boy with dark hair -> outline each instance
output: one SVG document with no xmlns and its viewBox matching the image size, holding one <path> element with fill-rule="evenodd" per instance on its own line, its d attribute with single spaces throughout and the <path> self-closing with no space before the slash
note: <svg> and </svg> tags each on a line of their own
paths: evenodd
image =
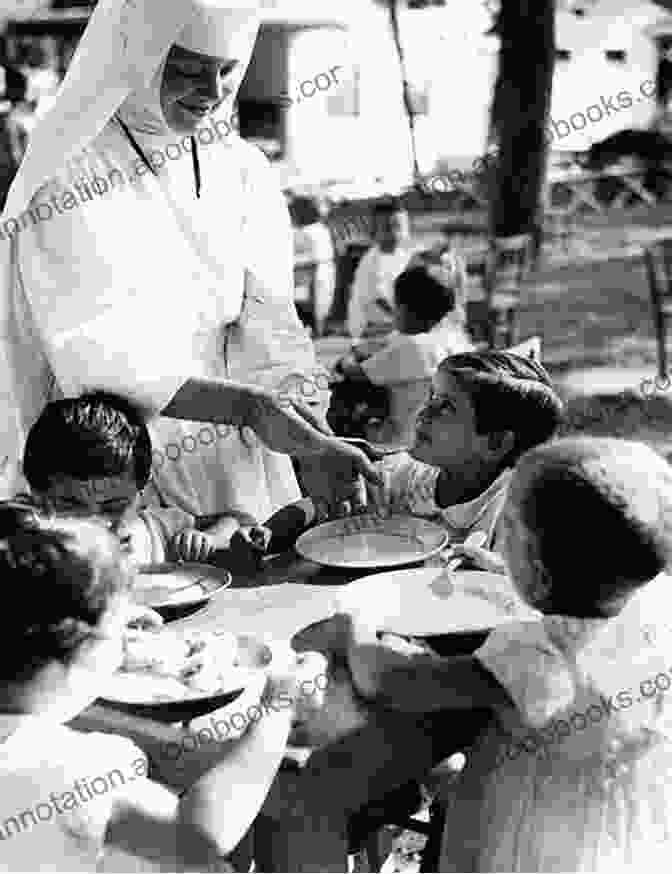
<svg viewBox="0 0 672 874">
<path fill-rule="evenodd" d="M 208 561 L 216 551 L 228 546 L 231 535 L 243 525 L 255 525 L 256 519 L 232 510 L 217 516 L 196 517 L 176 507 L 141 507 L 143 492 L 150 480 L 152 457 L 151 439 L 142 415 L 128 400 L 106 392 L 93 392 L 76 398 L 55 401 L 48 404 L 29 432 L 25 446 L 23 466 L 25 477 L 33 494 L 47 501 L 60 514 L 102 518 L 120 539 L 138 564 L 160 563 L 167 560 Z"/>
<path fill-rule="evenodd" d="M 487 569 L 502 570 L 501 561 L 489 552 L 495 544 L 498 517 L 505 500 L 512 467 L 523 452 L 552 438 L 562 421 L 563 405 L 543 367 L 538 363 L 507 352 L 467 353 L 447 357 L 439 366 L 430 397 L 418 417 L 414 442 L 409 454 L 403 453 L 380 462 L 386 483 L 382 490 L 371 489 L 372 502 L 379 508 L 401 511 L 435 519 L 447 529 L 453 541 L 460 543 L 472 532 L 483 532 L 485 549 L 465 547 L 464 554 Z"/>
<path fill-rule="evenodd" d="M 346 378 L 354 382 L 365 381 L 360 391 L 366 396 L 369 392 L 375 397 L 375 387 L 386 387 L 389 394 L 385 420 L 377 435 L 367 434 L 374 442 L 406 444 L 411 439 L 415 417 L 426 395 L 428 382 L 435 374 L 439 364 L 447 355 L 470 350 L 472 345 L 466 333 L 464 309 L 465 275 L 463 262 L 449 246 L 436 251 L 424 252 L 414 257 L 409 266 L 394 282 L 395 315 L 398 331 L 390 334 L 382 348 L 371 347 L 375 340 L 356 346 L 351 356 L 342 361 L 339 368 Z M 357 388 L 352 383 L 342 387 L 340 395 L 358 396 Z"/>
</svg>

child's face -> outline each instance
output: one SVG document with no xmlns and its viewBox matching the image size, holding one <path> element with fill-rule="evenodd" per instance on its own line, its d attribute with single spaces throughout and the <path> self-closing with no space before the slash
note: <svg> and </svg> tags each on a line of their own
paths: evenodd
<svg viewBox="0 0 672 874">
<path fill-rule="evenodd" d="M 409 226 L 408 215 L 404 210 L 390 214 L 385 214 L 376 216 L 375 221 L 375 236 L 376 242 L 384 248 L 391 249 L 395 248 L 408 238 L 409 232 Z"/>
<path fill-rule="evenodd" d="M 477 434 L 475 415 L 468 392 L 461 387 L 458 381 L 452 374 L 439 371 L 433 379 L 432 395 L 418 415 L 415 439 L 410 451 L 413 457 L 425 463 L 449 471 L 459 478 L 464 478 L 471 471 L 479 472 L 479 468 L 486 464 L 492 464 L 497 458 L 497 451 L 491 448 L 490 435 Z"/>
<path fill-rule="evenodd" d="M 49 487 L 43 494 L 52 504 L 56 512 L 76 518 L 92 518 L 102 521 L 127 547 L 128 531 L 130 524 L 136 520 L 140 494 L 132 471 L 120 475 L 79 480 L 67 475 L 57 475 L 51 478 Z"/>
<path fill-rule="evenodd" d="M 119 668 L 123 659 L 123 640 L 129 613 L 129 598 L 124 582 L 129 583 L 131 570 L 115 539 L 98 524 L 69 518 L 56 523 L 57 528 L 74 537 L 75 542 L 69 547 L 73 552 L 111 569 L 116 567 L 120 576 L 120 590 L 109 598 L 108 605 L 92 634 L 81 643 L 67 662 L 52 662 L 42 676 L 40 700 L 40 708 L 62 722 L 69 721 L 100 696 L 101 684 Z"/>
</svg>

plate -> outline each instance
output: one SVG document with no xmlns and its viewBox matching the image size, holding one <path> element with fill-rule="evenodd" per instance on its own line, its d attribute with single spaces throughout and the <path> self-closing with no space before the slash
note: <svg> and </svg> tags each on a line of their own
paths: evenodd
<svg viewBox="0 0 672 874">
<path fill-rule="evenodd" d="M 384 518 L 372 515 L 361 515 L 328 522 L 311 529 L 302 535 L 296 542 L 295 549 L 301 556 L 320 564 L 348 569 L 387 568 L 398 567 L 421 562 L 441 551 L 450 539 L 445 529 L 430 521 L 406 515 L 394 515 Z"/>
<path fill-rule="evenodd" d="M 444 573 L 441 568 L 419 568 L 371 575 L 349 584 L 341 590 L 339 599 L 341 609 L 358 611 L 380 630 L 419 637 L 486 632 L 500 625 L 515 621 L 538 621 L 542 615 L 528 606 L 517 596 L 509 580 L 503 575 L 477 571 L 455 571 L 449 575 L 454 587 L 452 593 L 436 595 L 436 582 Z"/>
<path fill-rule="evenodd" d="M 162 613 L 171 613 L 205 604 L 218 592 L 231 585 L 232 577 L 229 571 L 209 565 L 197 563 L 167 563 L 145 566 L 136 576 L 132 597 L 138 603 Z"/>
<path fill-rule="evenodd" d="M 227 638 L 233 638 L 237 646 L 237 665 L 225 665 L 224 681 L 216 692 L 207 693 L 191 690 L 185 695 L 181 689 L 178 694 L 172 694 L 177 681 L 167 680 L 148 671 L 133 672 L 120 670 L 109 679 L 99 699 L 100 703 L 132 715 L 167 723 L 184 722 L 219 709 L 234 701 L 245 693 L 246 703 L 257 703 L 263 692 L 266 682 L 266 673 L 272 659 L 271 648 L 258 638 L 247 635 L 226 635 Z M 169 629 L 160 629 L 152 634 L 191 638 L 197 636 L 189 630 L 179 632 Z M 221 635 L 211 632 L 208 636 L 216 638 Z"/>
</svg>

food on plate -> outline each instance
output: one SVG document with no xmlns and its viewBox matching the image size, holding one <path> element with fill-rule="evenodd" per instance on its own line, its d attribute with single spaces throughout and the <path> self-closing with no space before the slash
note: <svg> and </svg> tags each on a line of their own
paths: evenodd
<svg viewBox="0 0 672 874">
<path fill-rule="evenodd" d="M 163 628 L 157 631 L 129 629 L 125 635 L 123 662 L 116 676 L 116 692 L 127 700 L 144 701 L 172 701 L 215 694 L 223 690 L 235 687 L 237 679 L 243 681 L 236 635 L 193 631 L 174 632 Z"/>
</svg>

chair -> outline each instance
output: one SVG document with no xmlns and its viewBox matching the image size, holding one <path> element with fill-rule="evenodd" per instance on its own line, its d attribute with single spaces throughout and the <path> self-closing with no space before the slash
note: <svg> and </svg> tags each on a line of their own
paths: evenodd
<svg viewBox="0 0 672 874">
<path fill-rule="evenodd" d="M 658 363 L 658 374 L 661 379 L 667 378 L 668 364 L 666 343 L 667 335 L 667 322 L 672 313 L 672 237 L 657 242 L 644 249 L 644 259 L 646 267 L 650 292 L 653 318 L 657 341 Z"/>
<path fill-rule="evenodd" d="M 517 343 L 517 313 L 520 296 L 520 287 L 529 270 L 531 247 L 531 234 L 523 234 L 504 238 L 495 238 L 491 243 L 487 258 L 484 284 L 488 303 L 489 316 L 488 325 L 488 343 L 493 348 L 503 348 Z"/>
<path fill-rule="evenodd" d="M 372 809 L 367 809 L 361 823 L 354 817 L 350 819 L 349 828 L 350 855 L 365 854 L 369 871 L 380 871 L 385 860 L 381 851 L 381 829 L 385 826 L 395 826 L 425 836 L 427 840 L 425 845 L 419 853 L 421 859 L 420 872 L 436 872 L 439 868 L 441 846 L 446 819 L 446 807 L 440 800 L 432 800 L 428 807 L 426 821 L 422 818 L 424 811 L 419 809 L 424 800 L 420 794 L 420 784 L 412 783 L 401 787 L 394 795 L 397 805 L 397 810 L 388 795 L 377 819 Z"/>
</svg>

